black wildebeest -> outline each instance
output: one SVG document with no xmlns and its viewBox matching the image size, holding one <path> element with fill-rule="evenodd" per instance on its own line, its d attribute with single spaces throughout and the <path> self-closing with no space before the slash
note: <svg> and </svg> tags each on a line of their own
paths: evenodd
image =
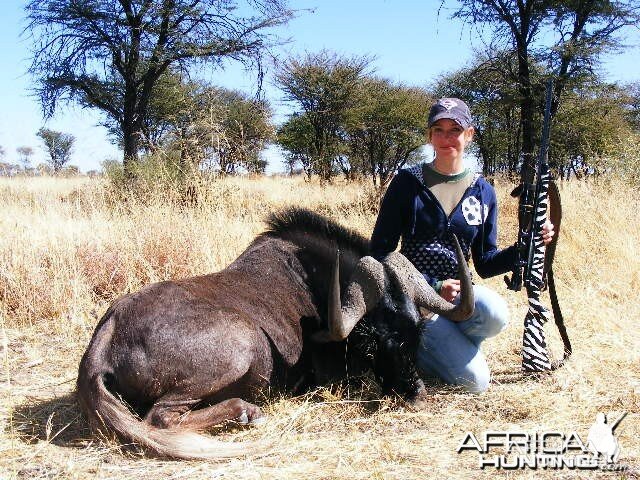
<svg viewBox="0 0 640 480">
<path fill-rule="evenodd" d="M 116 300 L 99 322 L 80 364 L 77 383 L 79 404 L 93 427 L 115 432 L 123 440 L 136 442 L 159 454 L 181 458 L 214 458 L 246 454 L 247 445 L 220 442 L 195 432 L 231 420 L 252 424 L 262 416 L 259 408 L 249 402 L 263 386 L 310 385 L 344 372 L 344 365 L 332 373 L 331 345 L 322 342 L 343 340 L 351 331 L 375 337 L 374 369 L 385 386 L 415 399 L 424 390 L 410 362 L 420 316 L 416 305 L 456 318 L 466 318 L 473 310 L 473 296 L 466 263 L 459 252 L 460 265 L 464 265 L 462 305 L 456 306 L 443 301 L 403 256 L 394 253 L 381 263 L 367 256 L 368 240 L 314 213 L 294 208 L 270 216 L 267 231 L 257 237 L 235 261 L 218 273 L 180 280 L 159 282 Z M 369 329 L 352 328 L 364 317 L 360 323 Z M 340 287 L 345 291 L 340 302 Z"/>
</svg>

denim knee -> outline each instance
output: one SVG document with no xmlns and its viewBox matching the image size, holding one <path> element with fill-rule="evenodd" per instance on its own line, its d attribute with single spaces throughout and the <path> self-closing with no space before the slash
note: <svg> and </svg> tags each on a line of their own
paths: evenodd
<svg viewBox="0 0 640 480">
<path fill-rule="evenodd" d="M 468 392 L 478 394 L 487 390 L 489 386 L 491 377 L 489 368 L 483 355 L 479 354 L 472 362 L 465 366 L 465 369 L 454 376 L 454 383 L 463 387 Z"/>
<path fill-rule="evenodd" d="M 461 328 L 467 335 L 488 338 L 495 336 L 501 332 L 507 327 L 509 320 L 509 312 L 508 307 L 504 299 L 497 293 L 485 287 L 475 285 L 474 292 L 476 299 L 474 312 L 469 320 L 460 324 Z"/>
<path fill-rule="evenodd" d="M 490 305 L 482 304 L 475 306 L 481 311 L 481 315 L 484 317 L 483 328 L 485 337 L 488 338 L 495 336 L 501 332 L 507 327 L 509 319 L 509 312 L 504 300 L 500 299 L 502 304 L 496 303 Z"/>
</svg>

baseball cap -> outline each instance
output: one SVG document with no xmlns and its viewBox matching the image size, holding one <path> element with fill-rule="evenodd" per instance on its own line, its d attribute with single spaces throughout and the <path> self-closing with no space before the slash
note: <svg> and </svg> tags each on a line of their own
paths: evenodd
<svg viewBox="0 0 640 480">
<path fill-rule="evenodd" d="M 428 127 L 430 128 L 436 122 L 441 119 L 449 119 L 459 124 L 462 128 L 466 129 L 473 124 L 469 108 L 463 101 L 457 98 L 441 98 L 431 107 L 428 118 Z"/>
</svg>

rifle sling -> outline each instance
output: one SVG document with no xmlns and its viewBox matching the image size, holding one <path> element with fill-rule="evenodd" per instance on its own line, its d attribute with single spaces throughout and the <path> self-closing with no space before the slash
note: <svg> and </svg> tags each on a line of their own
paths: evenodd
<svg viewBox="0 0 640 480">
<path fill-rule="evenodd" d="M 552 267 L 547 273 L 549 293 L 555 323 L 563 342 L 564 350 L 564 354 L 562 360 L 558 362 L 554 365 L 554 369 L 562 365 L 572 353 L 572 347 L 568 335 L 561 310 L 559 304 L 557 296 L 553 272 Z"/>
<path fill-rule="evenodd" d="M 546 247 L 545 254 L 544 277 L 551 268 L 555 255 L 556 247 L 561 230 L 562 214 L 562 208 L 558 186 L 554 180 L 550 180 L 548 188 L 548 199 L 549 203 L 548 214 L 548 218 L 554 226 L 555 234 L 550 244 Z"/>
<path fill-rule="evenodd" d="M 562 208 L 558 186 L 555 181 L 550 180 L 548 192 L 549 204 L 549 209 L 548 213 L 549 219 L 554 226 L 555 234 L 551 243 L 547 246 L 546 250 L 544 272 L 544 277 L 547 281 L 554 319 L 556 325 L 564 345 L 564 355 L 561 361 L 555 362 L 554 369 L 562 365 L 572 353 L 572 348 L 559 304 L 556 289 L 552 265 L 555 255 L 556 247 L 559 235 L 562 218 Z"/>
</svg>

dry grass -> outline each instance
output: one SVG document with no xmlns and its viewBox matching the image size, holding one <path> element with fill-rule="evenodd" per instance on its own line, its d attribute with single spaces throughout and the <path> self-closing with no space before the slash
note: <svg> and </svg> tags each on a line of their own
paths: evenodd
<svg viewBox="0 0 640 480">
<path fill-rule="evenodd" d="M 524 295 L 506 292 L 500 278 L 484 282 L 504 293 L 512 309 L 512 327 L 484 347 L 495 376 L 489 392 L 475 397 L 449 387 L 431 386 L 432 404 L 422 412 L 411 412 L 399 399 L 377 398 L 377 390 L 367 379 L 362 386 L 336 386 L 296 398 L 266 395 L 265 407 L 271 421 L 257 429 L 223 430 L 217 433 L 223 439 L 236 441 L 262 439 L 277 440 L 278 449 L 261 456 L 217 462 L 182 462 L 151 459 L 90 434 L 75 404 L 73 389 L 77 366 L 97 319 L 116 296 L 156 280 L 210 272 L 221 268 L 238 255 L 263 226 L 261 222 L 267 212 L 294 203 L 322 212 L 368 236 L 375 219 L 375 202 L 366 186 L 341 184 L 323 187 L 296 179 L 230 179 L 203 186 L 198 207 L 183 208 L 160 201 L 115 205 L 97 180 L 61 179 L 0 179 L 0 367 L 0 479 L 107 478 L 261 478 L 492 478 L 495 470 L 479 471 L 475 454 L 455 452 L 466 431 L 518 429 L 527 432 L 547 430 L 585 434 L 598 411 L 629 414 L 620 427 L 621 462 L 631 468 L 626 477 L 636 477 L 640 468 L 640 417 L 639 306 L 636 292 L 640 286 L 640 228 L 637 221 L 638 193 L 622 184 L 569 183 L 562 187 L 565 217 L 555 268 L 560 300 L 576 353 L 565 368 L 537 381 L 519 374 L 521 325 L 526 306 Z M 502 212 L 501 244 L 513 242 L 516 203 L 507 197 L 508 185 L 498 184 Z M 540 471 L 501 472 L 506 477 L 541 478 L 594 478 L 607 475 L 593 471 Z M 555 353 L 562 347 L 552 325 L 546 328 Z"/>
</svg>

